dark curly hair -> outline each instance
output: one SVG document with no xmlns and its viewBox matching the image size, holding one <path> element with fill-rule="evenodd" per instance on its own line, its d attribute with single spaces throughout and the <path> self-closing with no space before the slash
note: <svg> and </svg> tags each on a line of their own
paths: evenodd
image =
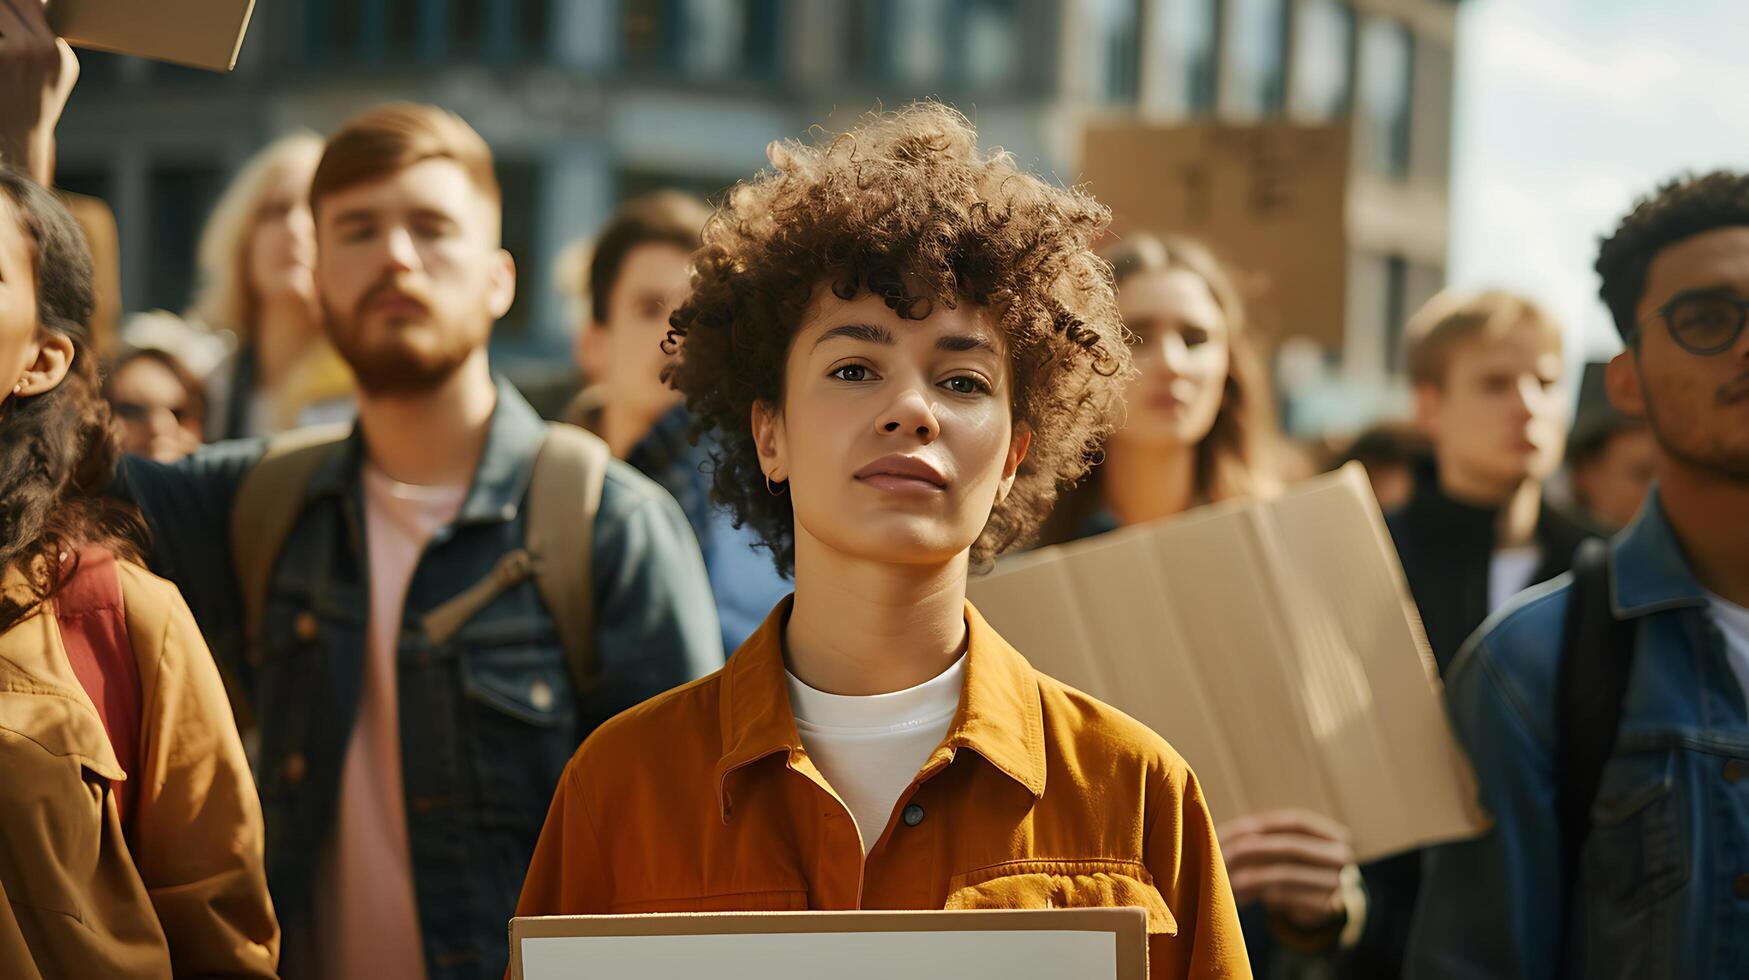
<svg viewBox="0 0 1749 980">
<path fill-rule="evenodd" d="M 815 290 L 824 285 L 846 301 L 865 291 L 880 296 L 901 317 L 916 320 L 963 302 L 988 308 L 1006 342 L 1013 377 L 1012 418 L 1032 431 L 1031 449 L 1007 498 L 997 505 L 970 553 L 974 568 L 987 568 L 1000 553 L 1028 541 L 1050 510 L 1060 487 L 1078 480 L 1119 415 L 1131 358 L 1114 299 L 1110 267 L 1089 246 L 1109 222 L 1109 211 L 1082 191 L 1055 187 L 1019 170 L 1006 152 L 979 153 L 973 128 L 960 112 L 926 101 L 893 113 L 869 115 L 859 128 L 828 139 L 774 143 L 768 152 L 772 168 L 735 187 L 706 226 L 703 248 L 695 255 L 691 297 L 672 314 L 669 346 L 681 354 L 666 376 L 685 395 L 699 433 L 714 432 L 714 494 L 770 548 L 780 572 L 794 570 L 794 525 L 790 497 L 767 493 L 749 422 L 755 402 L 782 407 L 784 371 L 790 345 Z"/>
<path fill-rule="evenodd" d="M 38 330 L 55 332 L 73 341 L 74 357 L 68 374 L 55 389 L 29 397 L 11 396 L 0 410 L 0 571 L 16 568 L 26 576 L 30 593 L 0 595 L 0 632 L 18 623 L 51 598 L 75 567 L 77 552 L 88 547 L 103 547 L 126 559 L 140 561 L 146 532 L 136 510 L 101 496 L 112 475 L 119 452 L 107 405 L 101 397 L 96 361 L 87 346 L 94 301 L 92 261 L 82 230 L 58 200 L 19 172 L 0 165 L 0 191 L 10 203 L 17 230 L 30 242 L 36 286 Z"/>
<path fill-rule="evenodd" d="M 1607 239 L 1602 240 L 1595 268 L 1601 279 L 1600 296 L 1609 309 L 1619 333 L 1630 345 L 1637 340 L 1637 311 L 1651 262 L 1662 249 L 1679 241 L 1720 227 L 1749 226 L 1749 173 L 1721 170 L 1702 175 L 1684 174 L 1660 186 L 1652 196 L 1641 199 Z"/>
</svg>

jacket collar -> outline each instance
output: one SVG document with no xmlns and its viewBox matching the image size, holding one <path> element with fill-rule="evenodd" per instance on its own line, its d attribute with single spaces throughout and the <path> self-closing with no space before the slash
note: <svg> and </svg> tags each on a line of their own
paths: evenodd
<svg viewBox="0 0 1749 980">
<path fill-rule="evenodd" d="M 1634 617 L 1665 609 L 1706 605 L 1706 593 L 1695 577 L 1663 510 L 1658 487 L 1654 485 L 1643 508 L 1632 524 L 1614 539 L 1610 557 L 1610 572 L 1614 590 L 1613 610 L 1617 618 Z"/>
<path fill-rule="evenodd" d="M 517 516 L 532 476 L 532 463 L 545 438 L 546 424 L 510 383 L 502 377 L 495 377 L 496 399 L 481 457 L 456 522 L 462 524 L 512 520 Z M 340 451 L 331 455 L 313 475 L 306 492 L 306 502 L 325 496 L 345 496 L 358 482 L 364 458 L 364 448 L 361 425 L 355 422 Z"/>
<path fill-rule="evenodd" d="M 126 778 L 96 707 L 73 670 L 51 599 L 0 634 L 0 723 L 26 734 L 49 753 L 76 758 L 98 775 L 115 782 Z M 31 591 L 26 574 L 14 567 L 0 572 L 0 593 L 19 601 L 30 601 Z"/>
<path fill-rule="evenodd" d="M 925 768 L 951 759 L 957 748 L 969 748 L 1038 798 L 1044 793 L 1046 767 L 1042 710 L 1037 679 L 1029 663 L 992 629 L 968 601 L 965 616 L 968 628 L 965 680 L 960 705 L 942 745 Z M 789 701 L 783 654 L 782 633 L 793 604 L 793 596 L 783 599 L 763 624 L 729 660 L 721 676 L 719 713 L 724 751 L 714 772 L 722 818 L 728 820 L 730 798 L 725 785 L 730 774 L 756 761 L 778 753 L 793 754 L 803 750 Z"/>
</svg>

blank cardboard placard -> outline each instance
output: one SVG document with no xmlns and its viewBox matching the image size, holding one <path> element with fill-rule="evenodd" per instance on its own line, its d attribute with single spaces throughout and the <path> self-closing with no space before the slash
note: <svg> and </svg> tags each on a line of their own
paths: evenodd
<svg viewBox="0 0 1749 980">
<path fill-rule="evenodd" d="M 692 980 L 705 975 L 717 980 L 892 980 L 961 980 L 975 976 L 1001 977 L 1005 980 L 1147 980 L 1146 911 L 1138 908 L 1093 909 L 674 914 L 519 918 L 511 920 L 512 980 Z"/>
<path fill-rule="evenodd" d="M 45 9 L 52 29 L 71 45 L 224 72 L 233 70 L 252 12 L 255 0 L 55 0 Z"/>
<path fill-rule="evenodd" d="M 1253 318 L 1274 336 L 1304 336 L 1329 347 L 1342 344 L 1348 275 L 1347 222 L 1350 138 L 1346 124 L 1311 126 L 1274 122 L 1249 124 L 1193 123 L 1180 125 L 1095 121 L 1084 130 L 1080 176 L 1094 196 L 1113 210 L 1113 229 L 1120 237 L 1133 231 L 1178 232 L 1202 238 L 1241 272 L 1261 278 L 1248 302 Z"/>
<path fill-rule="evenodd" d="M 1474 776 L 1445 719 L 1437 672 L 1376 502 L 1357 463 L 1268 501 L 1236 501 L 1198 509 L 1176 518 L 1026 555 L 971 583 L 969 595 L 981 614 L 1041 671 L 1110 703 L 1161 733 L 1194 767 L 1216 821 L 1277 808 L 1305 808 L 1348 824 L 1362 861 L 1481 832 L 1488 824 L 1476 801 Z"/>
</svg>

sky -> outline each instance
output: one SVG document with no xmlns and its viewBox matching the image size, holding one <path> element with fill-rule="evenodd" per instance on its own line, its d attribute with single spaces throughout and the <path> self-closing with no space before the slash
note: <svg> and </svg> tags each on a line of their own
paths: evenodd
<svg viewBox="0 0 1749 980">
<path fill-rule="evenodd" d="M 1595 357 L 1620 349 L 1613 327 L 1596 294 L 1595 259 L 1598 242 L 1642 194 L 1684 169 L 1749 168 L 1749 3 L 1744 0 L 1466 0 L 1460 5 L 1449 281 L 1457 288 L 1508 287 L 1543 300 L 1567 327 L 1570 345 Z"/>
</svg>

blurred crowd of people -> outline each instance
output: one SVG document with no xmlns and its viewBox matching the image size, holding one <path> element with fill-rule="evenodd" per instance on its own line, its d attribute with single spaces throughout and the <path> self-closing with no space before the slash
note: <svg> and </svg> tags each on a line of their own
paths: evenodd
<svg viewBox="0 0 1749 980">
<path fill-rule="evenodd" d="M 1638 203 L 1602 247 L 1597 272 L 1627 350 L 1604 369 L 1610 401 L 1574 416 L 1562 326 L 1532 297 L 1499 291 L 1440 293 L 1405 326 L 1413 415 L 1312 446 L 1282 433 L 1266 355 L 1228 261 L 1169 229 L 1111 239 L 1099 204 L 981 154 L 963 117 L 931 104 L 873 119 L 842 137 L 773 146 L 772 168 L 712 204 L 672 190 L 633 199 L 557 259 L 575 321 L 576 396 L 549 421 L 488 364 L 487 340 L 516 293 L 516 261 L 500 247 L 491 149 L 448 111 L 406 103 L 368 109 L 332 134 L 283 135 L 244 165 L 205 222 L 189 308 L 131 316 L 108 351 L 93 337 L 94 261 L 75 220 L 53 195 L 53 129 L 77 65 L 30 10 L 0 19 L 0 371 L 0 571 L 0 891 L 0 971 L 12 975 L 503 976 L 505 921 L 515 914 L 1075 904 L 1091 874 L 1150 912 L 1152 975 L 1351 977 L 1743 976 L 1749 963 L 1749 746 L 1749 175 L 1683 177 Z M 1366 468 L 1495 827 L 1481 838 L 1360 864 L 1339 821 L 1296 809 L 1211 821 L 1188 769 L 1149 732 L 1029 670 L 963 603 L 965 575 L 1021 543 L 1061 544 L 1248 496 L 1351 461 Z M 890 454 L 860 463 L 850 480 L 904 498 L 940 492 L 950 500 L 929 522 L 819 489 L 846 454 L 901 443 L 960 455 Z M 776 753 L 852 819 L 836 824 L 761 763 Z M 943 837 L 928 859 L 896 852 L 895 833 L 919 827 Z M 1015 892 L 965 873 L 993 845 Z M 1015 783 L 1032 794 L 1025 832 L 1010 832 Z M 990 764 L 971 773 L 937 745 L 969 747 Z M 876 407 L 871 392 L 924 379 Z"/>
</svg>

